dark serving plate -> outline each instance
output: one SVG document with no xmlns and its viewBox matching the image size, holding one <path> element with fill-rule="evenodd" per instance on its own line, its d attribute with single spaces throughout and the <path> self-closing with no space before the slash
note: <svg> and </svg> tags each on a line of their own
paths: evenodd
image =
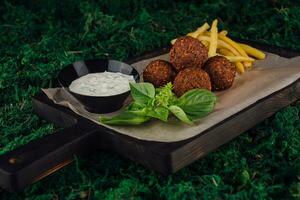
<svg viewBox="0 0 300 200">
<path fill-rule="evenodd" d="M 83 95 L 75 93 L 69 90 L 69 85 L 76 79 L 87 74 L 107 71 L 110 72 L 119 72 L 123 74 L 129 75 L 133 75 L 136 82 L 139 82 L 140 78 L 139 73 L 130 65 L 120 61 L 115 60 L 101 59 L 95 59 L 91 60 L 84 60 L 78 61 L 68 65 L 60 71 L 58 76 L 58 80 L 62 87 L 63 87 L 84 105 L 87 110 L 94 113 L 107 113 L 115 111 L 121 108 L 124 102 L 131 92 L 129 91 L 120 94 L 109 96 L 103 96 L 99 97 Z"/>
</svg>

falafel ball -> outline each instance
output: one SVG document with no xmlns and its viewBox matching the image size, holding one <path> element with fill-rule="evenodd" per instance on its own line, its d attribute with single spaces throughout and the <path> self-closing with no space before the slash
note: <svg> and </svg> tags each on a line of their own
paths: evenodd
<svg viewBox="0 0 300 200">
<path fill-rule="evenodd" d="M 229 60 L 222 56 L 215 56 L 210 58 L 209 58 L 204 65 L 204 70 L 209 74 L 211 81 L 213 90 L 224 90 L 230 88 L 233 84 L 236 72 L 233 65 L 229 62 Z"/>
<path fill-rule="evenodd" d="M 186 68 L 180 71 L 175 78 L 173 86 L 173 90 L 176 95 L 179 96 L 183 95 L 186 92 L 192 89 L 196 88 L 200 88 L 204 89 L 211 90 L 211 84 L 209 76 L 205 71 L 199 68 L 193 67 L 189 67 L 191 68 Z"/>
<path fill-rule="evenodd" d="M 206 47 L 198 40 L 192 37 L 188 36 L 185 36 L 178 38 L 172 47 L 170 51 L 170 61 L 173 65 L 176 70 L 179 71 L 184 68 L 191 67 L 197 67 L 201 68 L 208 57 L 208 51 Z"/>
<path fill-rule="evenodd" d="M 173 69 L 172 64 L 164 60 L 154 60 L 149 63 L 143 73 L 143 78 L 145 82 L 149 82 L 153 84 L 155 87 L 159 87 L 164 85 L 168 83 L 169 82 L 173 81 L 174 76 L 175 78 L 175 73 Z"/>
</svg>

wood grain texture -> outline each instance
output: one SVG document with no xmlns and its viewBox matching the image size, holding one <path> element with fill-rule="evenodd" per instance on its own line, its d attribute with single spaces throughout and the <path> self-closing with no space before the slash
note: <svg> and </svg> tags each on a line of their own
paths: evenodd
<svg viewBox="0 0 300 200">
<path fill-rule="evenodd" d="M 296 101 L 300 98 L 300 84 L 299 80 L 291 85 L 259 101 L 254 104 L 222 122 L 203 133 L 200 136 L 193 139 L 189 139 L 190 141 L 180 147 L 172 152 L 170 152 L 171 156 L 171 160 L 172 172 L 175 172 L 187 165 L 200 158 L 204 156 L 208 153 L 231 140 L 260 122 L 274 114 L 278 110 Z"/>
</svg>

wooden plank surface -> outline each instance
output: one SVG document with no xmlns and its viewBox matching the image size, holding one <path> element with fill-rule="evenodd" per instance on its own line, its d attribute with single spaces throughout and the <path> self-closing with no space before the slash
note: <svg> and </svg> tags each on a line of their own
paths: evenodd
<svg viewBox="0 0 300 200">
<path fill-rule="evenodd" d="M 159 172 L 163 174 L 170 174 L 176 172 L 182 168 L 197 160 L 231 140 L 273 114 L 281 108 L 286 106 L 300 99 L 300 82 L 297 81 L 287 87 L 268 96 L 258 101 L 240 112 L 218 124 L 206 131 L 190 139 L 178 142 L 168 143 L 144 141 L 129 137 L 107 129 L 105 131 L 100 125 L 98 132 L 97 141 L 94 145 L 98 148 L 116 152 L 122 156 L 141 164 L 148 168 Z M 56 116 L 64 117 L 68 115 L 69 119 L 72 112 L 65 108 L 54 104 L 48 100 L 47 100 L 45 95 L 41 94 L 34 101 L 41 103 L 45 103 L 45 106 L 39 107 L 44 109 L 36 109 L 36 111 L 41 117 L 53 116 L 52 118 L 48 118 L 48 120 L 54 122 L 58 119 Z M 90 126 L 86 121 L 86 126 Z"/>
<path fill-rule="evenodd" d="M 68 109 L 55 104 L 48 99 L 45 94 L 40 93 L 33 97 L 33 106 L 36 113 L 43 118 L 58 125 L 66 129 L 60 130 L 58 134 L 65 134 L 59 137 L 67 143 L 60 142 L 58 149 L 52 149 L 59 144 L 54 143 L 45 145 L 45 149 L 40 149 L 40 152 L 34 152 L 33 145 L 38 146 L 39 142 L 43 143 L 47 143 L 47 138 L 51 141 L 55 141 L 56 134 L 51 135 L 36 141 L 32 142 L 4 155 L 0 156 L 0 186 L 12 190 L 16 190 L 21 189 L 33 182 L 38 180 L 52 173 L 71 160 L 74 154 L 78 154 L 90 152 L 98 149 L 112 151 L 116 152 L 122 156 L 141 164 L 146 167 L 164 174 L 174 173 L 184 167 L 197 160 L 231 140 L 273 114 L 280 109 L 299 99 L 300 99 L 300 85 L 299 80 L 289 86 L 262 99 L 216 125 L 194 137 L 183 141 L 169 143 L 145 141 L 139 140 L 116 132 L 112 130 L 96 124 L 77 115 Z M 266 51 L 287 57 L 292 57 L 300 54 L 279 48 L 251 42 L 250 44 Z M 130 59 L 126 62 L 132 63 L 168 52 L 169 48 L 168 46 L 157 51 L 151 52 L 141 56 Z M 9 162 L 10 159 L 16 157 L 23 152 L 28 152 L 20 157 L 24 162 L 14 164 Z M 75 130 L 71 127 L 79 127 L 81 130 Z M 41 157 L 41 152 L 45 152 L 45 155 Z"/>
<path fill-rule="evenodd" d="M 287 87 L 260 100 L 251 106 L 245 109 L 215 126 L 209 130 L 201 134 L 200 136 L 193 139 L 189 139 L 189 142 L 176 149 L 170 152 L 171 156 L 171 160 L 172 172 L 175 172 L 187 165 L 200 158 L 204 156 L 208 153 L 216 149 L 223 144 L 228 142 L 242 133 L 246 131 L 258 123 L 269 117 L 275 113 L 280 109 L 300 99 L 300 84 L 299 80 Z"/>
</svg>

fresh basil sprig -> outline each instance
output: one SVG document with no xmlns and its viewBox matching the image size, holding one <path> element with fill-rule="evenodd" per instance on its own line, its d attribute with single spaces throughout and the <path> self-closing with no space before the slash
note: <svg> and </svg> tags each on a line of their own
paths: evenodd
<svg viewBox="0 0 300 200">
<path fill-rule="evenodd" d="M 143 82 L 145 83 L 130 83 L 131 95 L 134 101 L 138 104 L 146 106 L 149 102 L 153 100 L 155 96 L 155 90 L 154 86 L 150 83 Z"/>
<path fill-rule="evenodd" d="M 133 102 L 120 114 L 110 118 L 104 117 L 100 117 L 100 121 L 106 124 L 113 125 L 136 125 L 141 124 L 150 120 L 154 118 L 167 122 L 170 113 L 186 124 L 192 125 L 194 121 L 201 118 L 205 116 L 213 110 L 215 104 L 217 99 L 213 92 L 203 89 L 194 89 L 187 92 L 179 98 L 176 97 L 172 91 L 172 83 L 169 83 L 163 87 L 155 89 L 153 84 L 144 82 L 146 83 L 130 83 L 131 93 L 132 99 L 133 97 Z"/>
<path fill-rule="evenodd" d="M 205 116 L 213 110 L 215 103 L 217 99 L 214 93 L 211 92 L 205 89 L 192 89 L 181 96 L 178 100 L 178 101 L 177 105 L 182 108 L 187 115 L 193 120 L 199 119 Z"/>
</svg>

